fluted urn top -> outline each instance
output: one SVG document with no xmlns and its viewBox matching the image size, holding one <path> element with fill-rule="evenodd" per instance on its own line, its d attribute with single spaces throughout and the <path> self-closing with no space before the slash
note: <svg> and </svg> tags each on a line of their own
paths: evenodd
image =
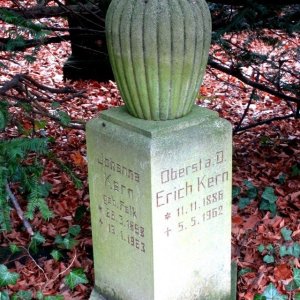
<svg viewBox="0 0 300 300">
<path fill-rule="evenodd" d="M 106 29 L 108 49 L 113 71 L 122 97 L 130 114 L 138 118 L 150 120 L 168 120 L 182 117 L 190 112 L 196 98 L 206 67 L 211 37 L 211 20 L 209 10 L 205 0 L 112 0 L 106 16 Z"/>
</svg>

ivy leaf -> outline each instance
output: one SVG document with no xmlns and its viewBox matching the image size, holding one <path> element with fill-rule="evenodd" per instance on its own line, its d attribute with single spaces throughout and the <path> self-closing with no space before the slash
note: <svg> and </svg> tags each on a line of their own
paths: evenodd
<svg viewBox="0 0 300 300">
<path fill-rule="evenodd" d="M 255 199 L 257 197 L 258 193 L 258 191 L 256 187 L 253 188 L 248 190 L 247 193 L 248 197 L 251 199 Z"/>
<path fill-rule="evenodd" d="M 51 254 L 51 255 L 55 261 L 59 261 L 63 256 L 60 251 L 56 250 L 52 250 L 50 254 Z"/>
<path fill-rule="evenodd" d="M 76 236 L 80 233 L 81 229 L 82 228 L 78 225 L 73 225 L 75 226 L 71 226 L 69 229 L 69 233 L 73 236 L 75 237 Z"/>
<path fill-rule="evenodd" d="M 263 252 L 265 248 L 264 245 L 260 244 L 257 248 L 260 253 L 262 253 Z"/>
<path fill-rule="evenodd" d="M 0 300 L 10 300 L 9 297 L 8 293 L 5 291 L 0 291 Z"/>
<path fill-rule="evenodd" d="M 274 253 L 274 249 L 273 245 L 269 244 L 268 244 L 266 248 L 266 249 L 272 253 Z"/>
<path fill-rule="evenodd" d="M 74 289 L 77 285 L 82 284 L 88 283 L 88 281 L 85 274 L 84 275 L 83 269 L 79 268 L 75 268 L 77 269 L 73 269 L 66 277 L 65 280 L 67 285 L 70 289 Z"/>
<path fill-rule="evenodd" d="M 258 189 L 255 187 L 251 181 L 245 180 L 244 183 L 247 188 L 247 195 L 251 200 L 256 198 L 258 193 Z"/>
<path fill-rule="evenodd" d="M 295 283 L 297 286 L 298 289 L 300 286 L 300 269 L 294 268 L 293 271 L 293 275 Z"/>
<path fill-rule="evenodd" d="M 25 60 L 29 63 L 32 63 L 36 61 L 36 57 L 31 55 L 26 55 L 24 56 Z"/>
<path fill-rule="evenodd" d="M 284 226 L 281 230 L 281 233 L 285 241 L 291 241 L 292 239 L 291 237 L 292 231 L 288 229 L 285 227 Z"/>
<path fill-rule="evenodd" d="M 292 247 L 292 255 L 297 258 L 300 258 L 300 244 L 298 243 L 294 243 Z"/>
<path fill-rule="evenodd" d="M 290 291 L 288 292 L 293 291 L 298 288 L 297 287 L 297 286 L 294 280 L 293 280 L 286 285 L 285 286 L 286 291 Z"/>
<path fill-rule="evenodd" d="M 280 174 L 278 178 L 278 182 L 281 184 L 283 184 L 287 181 L 286 180 L 287 175 L 282 173 L 283 174 Z"/>
<path fill-rule="evenodd" d="M 262 197 L 263 199 L 268 201 L 271 204 L 276 202 L 277 201 L 277 197 L 274 192 L 274 189 L 271 187 L 266 187 L 264 191 L 263 192 Z"/>
<path fill-rule="evenodd" d="M 287 298 L 287 296 L 281 295 L 277 290 L 275 286 L 271 283 L 270 283 L 265 290 L 263 294 L 266 298 L 266 300 L 286 300 Z"/>
<path fill-rule="evenodd" d="M 45 238 L 39 233 L 41 232 L 36 232 L 32 238 L 32 240 L 36 241 L 38 244 L 41 244 L 45 242 Z"/>
<path fill-rule="evenodd" d="M 254 271 L 250 268 L 245 268 L 241 269 L 238 273 L 239 278 L 240 277 L 246 274 L 253 272 Z"/>
<path fill-rule="evenodd" d="M 294 177 L 299 176 L 300 174 L 300 169 L 297 164 L 295 166 L 294 164 L 291 168 L 291 176 Z"/>
<path fill-rule="evenodd" d="M 270 203 L 267 201 L 262 200 L 262 202 L 260 204 L 259 208 L 262 210 L 266 210 L 270 211 L 274 216 L 276 212 L 276 205 L 274 203 Z"/>
<path fill-rule="evenodd" d="M 36 299 L 39 300 L 44 300 L 44 296 L 42 292 L 43 291 L 38 290 L 40 291 L 37 291 L 36 295 Z"/>
<path fill-rule="evenodd" d="M 240 198 L 238 205 L 239 208 L 242 209 L 243 209 L 250 204 L 251 200 L 251 199 L 247 197 L 244 197 Z"/>
<path fill-rule="evenodd" d="M 39 245 L 43 244 L 45 242 L 45 238 L 39 233 L 41 232 L 36 232 L 32 238 L 31 241 L 30 245 L 30 249 L 35 253 L 39 252 L 38 251 L 38 249 Z"/>
<path fill-rule="evenodd" d="M 291 248 L 290 246 L 289 248 L 285 246 L 280 246 L 280 248 L 279 253 L 281 257 L 288 256 L 288 255 L 292 255 Z"/>
<path fill-rule="evenodd" d="M 21 251 L 21 249 L 15 244 L 10 244 L 9 247 L 12 254 L 14 254 Z"/>
<path fill-rule="evenodd" d="M 275 261 L 275 260 L 273 255 L 266 255 L 263 257 L 263 261 L 266 263 L 271 264 L 269 263 L 274 263 Z"/>
<path fill-rule="evenodd" d="M 17 293 L 12 296 L 11 300 L 31 300 L 32 298 L 32 293 L 29 291 L 18 291 Z"/>
<path fill-rule="evenodd" d="M 9 272 L 6 266 L 2 264 L 0 266 L 0 287 L 6 286 L 8 285 L 12 285 L 16 284 L 17 281 L 19 277 L 19 273 Z"/>
<path fill-rule="evenodd" d="M 248 180 L 244 180 L 244 182 L 243 182 L 245 186 L 249 189 L 255 188 L 255 187 L 252 182 Z"/>
<path fill-rule="evenodd" d="M 232 186 L 232 198 L 236 198 L 240 193 L 241 192 L 241 188 L 237 186 Z"/>
<path fill-rule="evenodd" d="M 298 243 L 294 243 L 293 245 L 289 247 L 283 246 L 280 247 L 279 253 L 281 257 L 288 256 L 288 255 L 293 256 L 297 258 L 299 258 L 300 256 L 300 244 Z"/>
<path fill-rule="evenodd" d="M 83 221 L 84 216 L 87 211 L 87 207 L 84 205 L 80 205 L 80 206 L 76 208 L 74 219 L 77 222 L 81 221 L 82 219 Z"/>
<path fill-rule="evenodd" d="M 68 250 L 71 250 L 77 243 L 77 241 L 69 234 L 67 234 L 64 238 L 61 236 L 60 235 L 56 236 L 55 241 L 55 243 Z"/>
</svg>

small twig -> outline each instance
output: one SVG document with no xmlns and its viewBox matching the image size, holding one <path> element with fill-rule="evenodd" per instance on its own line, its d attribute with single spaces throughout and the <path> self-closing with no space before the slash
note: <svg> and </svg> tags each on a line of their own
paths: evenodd
<svg viewBox="0 0 300 300">
<path fill-rule="evenodd" d="M 6 183 L 6 190 L 11 201 L 14 206 L 19 217 L 21 219 L 26 230 L 30 236 L 33 236 L 34 234 L 33 230 L 30 223 L 28 221 L 24 216 L 24 214 L 19 204 L 17 199 L 12 192 L 8 183 Z"/>
<path fill-rule="evenodd" d="M 251 93 L 250 98 L 242 116 L 237 126 L 234 128 L 233 133 L 234 133 L 238 132 L 242 124 L 242 123 L 246 116 L 248 112 L 253 99 L 254 99 L 254 97 L 256 93 L 256 89 L 254 87 Z M 259 72 L 256 77 L 256 81 L 260 80 L 259 79 Z"/>
<path fill-rule="evenodd" d="M 22 74 L 18 74 L 14 76 L 13 77 L 10 81 L 5 82 L 4 84 L 0 89 L 0 95 L 5 95 L 6 92 L 12 89 L 17 87 L 20 83 L 20 80 L 22 76 Z"/>
<path fill-rule="evenodd" d="M 228 67 L 220 64 L 221 63 L 217 63 L 215 59 L 209 59 L 208 63 L 211 67 L 216 69 L 229 75 L 231 75 L 235 77 L 244 83 L 252 87 L 270 94 L 290 102 L 299 103 L 300 99 L 296 97 L 290 96 L 279 91 L 273 89 L 268 86 L 265 85 L 252 80 L 244 75 L 239 69 L 233 66 Z"/>
<path fill-rule="evenodd" d="M 257 122 L 253 124 L 248 125 L 243 127 L 241 127 L 236 131 L 234 132 L 236 133 L 250 129 L 261 125 L 268 124 L 274 121 L 278 121 L 288 119 L 297 116 L 293 113 L 283 116 L 275 117 L 265 120 Z"/>
<path fill-rule="evenodd" d="M 53 88 L 39 83 L 31 77 L 25 74 L 23 74 L 22 79 L 24 79 L 24 81 L 27 81 L 31 83 L 38 88 L 42 90 L 48 91 L 49 92 L 58 94 L 63 93 L 75 93 L 79 92 L 77 91 L 71 87 L 57 88 Z"/>
<path fill-rule="evenodd" d="M 44 285 L 43 289 L 44 289 L 52 282 L 56 281 L 59 277 L 65 273 L 71 268 L 75 261 L 77 256 L 76 251 L 75 249 L 75 253 L 73 258 L 71 262 L 68 267 L 57 275 L 56 274 L 55 278 L 48 280 L 47 278 L 47 283 Z"/>
<path fill-rule="evenodd" d="M 62 125 L 68 128 L 78 129 L 85 130 L 85 122 L 81 120 L 71 120 L 71 123 L 67 125 L 64 125 L 62 124 L 60 119 L 46 110 L 47 109 L 43 109 L 42 106 L 38 105 L 39 104 L 35 101 L 34 100 L 35 108 L 32 110 L 36 113 L 43 116 L 48 117 L 53 120 L 58 122 Z"/>
<path fill-rule="evenodd" d="M 10 81 L 6 82 L 5 83 L 1 88 L 0 86 L 0 95 L 4 95 L 10 90 L 14 88 L 16 89 L 20 84 L 21 83 L 22 83 L 28 86 L 32 86 L 37 88 L 43 91 L 45 91 L 56 94 L 75 94 L 79 92 L 71 87 L 55 88 L 53 88 L 45 85 L 38 82 L 31 77 L 26 74 L 16 74 L 18 75 L 14 75 Z"/>
<path fill-rule="evenodd" d="M 27 254 L 37 267 L 41 270 L 45 277 L 48 282 L 49 280 L 49 279 L 46 273 L 42 267 L 40 266 L 39 265 L 36 261 L 32 256 L 30 253 L 29 249 L 31 242 L 28 247 L 29 248 L 26 248 L 22 246 L 21 248 L 23 248 L 25 250 Z"/>
</svg>

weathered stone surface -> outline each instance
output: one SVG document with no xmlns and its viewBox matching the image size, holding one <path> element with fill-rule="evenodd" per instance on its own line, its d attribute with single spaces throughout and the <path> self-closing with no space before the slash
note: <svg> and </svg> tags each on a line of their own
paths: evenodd
<svg viewBox="0 0 300 300">
<path fill-rule="evenodd" d="M 231 126 L 227 121 L 221 119 L 214 113 L 203 108 L 194 107 L 191 113 L 179 120 L 159 121 L 145 121 L 130 116 L 123 107 L 103 112 L 100 117 L 89 122 L 87 128 L 88 156 L 95 272 L 95 288 L 105 299 L 134 300 L 231 300 L 231 276 L 230 272 L 231 234 L 231 159 L 232 155 Z M 99 299 L 96 292 L 92 299 Z"/>
<path fill-rule="evenodd" d="M 204 0 L 196 0 L 192 1 L 186 0 L 152 0 L 148 1 L 140 0 L 112 0 L 106 15 L 106 31 L 108 51 L 112 67 L 120 92 L 129 112 L 136 117 L 149 120 L 168 120 L 182 117 L 190 112 L 195 101 L 206 68 L 211 38 L 211 18 L 208 6 Z"/>
</svg>

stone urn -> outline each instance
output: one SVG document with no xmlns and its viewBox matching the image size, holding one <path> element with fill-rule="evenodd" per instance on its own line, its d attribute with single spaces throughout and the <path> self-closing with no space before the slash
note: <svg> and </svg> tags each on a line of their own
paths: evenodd
<svg viewBox="0 0 300 300">
<path fill-rule="evenodd" d="M 130 114 L 138 118 L 149 120 L 169 120 L 182 117 L 188 114 L 191 110 L 198 93 L 204 74 L 207 62 L 211 36 L 211 19 L 208 7 L 204 0 L 112 0 L 106 16 L 106 32 L 108 51 L 114 75 L 122 97 Z"/>
</svg>

